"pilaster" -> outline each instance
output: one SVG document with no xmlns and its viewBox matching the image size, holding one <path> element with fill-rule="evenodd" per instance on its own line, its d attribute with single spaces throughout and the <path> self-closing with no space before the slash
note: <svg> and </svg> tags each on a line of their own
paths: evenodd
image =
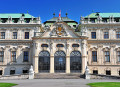
<svg viewBox="0 0 120 87">
<path fill-rule="evenodd" d="M 50 59 L 50 73 L 54 73 L 54 56 L 51 56 Z"/>
<path fill-rule="evenodd" d="M 66 73 L 70 73 L 70 56 L 66 56 Z"/>
<path fill-rule="evenodd" d="M 85 71 L 87 64 L 87 40 L 83 39 L 85 40 L 82 40 L 82 72 L 84 75 Z"/>
</svg>

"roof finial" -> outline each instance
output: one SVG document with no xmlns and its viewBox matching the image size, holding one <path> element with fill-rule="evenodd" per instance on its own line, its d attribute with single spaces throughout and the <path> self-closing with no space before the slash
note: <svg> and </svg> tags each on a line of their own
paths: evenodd
<svg viewBox="0 0 120 87">
<path fill-rule="evenodd" d="M 55 13 L 53 13 L 53 17 L 55 17 Z"/>
<path fill-rule="evenodd" d="M 67 18 L 68 13 L 66 12 L 65 16 L 66 15 Z"/>
</svg>

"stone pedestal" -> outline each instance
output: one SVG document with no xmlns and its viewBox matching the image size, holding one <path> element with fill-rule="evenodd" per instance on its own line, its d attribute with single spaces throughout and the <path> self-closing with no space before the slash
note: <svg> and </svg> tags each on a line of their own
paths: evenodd
<svg viewBox="0 0 120 87">
<path fill-rule="evenodd" d="M 33 67 L 32 64 L 29 70 L 29 79 L 34 79 L 34 74 Z"/>
<path fill-rule="evenodd" d="M 85 75 L 85 79 L 90 79 L 89 69 L 86 65 Z"/>
</svg>

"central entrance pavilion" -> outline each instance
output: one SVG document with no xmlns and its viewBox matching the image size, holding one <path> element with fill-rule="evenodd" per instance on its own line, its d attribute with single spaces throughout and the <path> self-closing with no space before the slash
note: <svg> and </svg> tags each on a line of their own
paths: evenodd
<svg viewBox="0 0 120 87">
<path fill-rule="evenodd" d="M 34 34 L 37 36 L 33 37 L 33 50 L 34 48 L 33 55 L 33 64 L 35 73 L 84 73 L 87 63 L 87 48 L 86 43 L 87 37 L 81 36 L 80 36 L 76 33 L 64 22 L 56 22 L 44 32 Z"/>
</svg>

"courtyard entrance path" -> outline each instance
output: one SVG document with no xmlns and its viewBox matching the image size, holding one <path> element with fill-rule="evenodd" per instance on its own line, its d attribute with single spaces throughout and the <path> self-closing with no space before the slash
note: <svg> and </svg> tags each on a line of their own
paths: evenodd
<svg viewBox="0 0 120 87">
<path fill-rule="evenodd" d="M 109 79 L 104 80 L 106 79 L 103 80 L 101 79 L 102 80 L 98 79 L 93 79 L 89 80 L 81 79 L 36 79 L 32 80 L 0 80 L 0 84 L 1 82 L 14 83 L 18 84 L 18 85 L 14 87 L 90 87 L 86 85 L 87 83 L 98 82 L 120 82 L 119 78 L 118 80 L 116 79 L 117 80 Z"/>
</svg>

